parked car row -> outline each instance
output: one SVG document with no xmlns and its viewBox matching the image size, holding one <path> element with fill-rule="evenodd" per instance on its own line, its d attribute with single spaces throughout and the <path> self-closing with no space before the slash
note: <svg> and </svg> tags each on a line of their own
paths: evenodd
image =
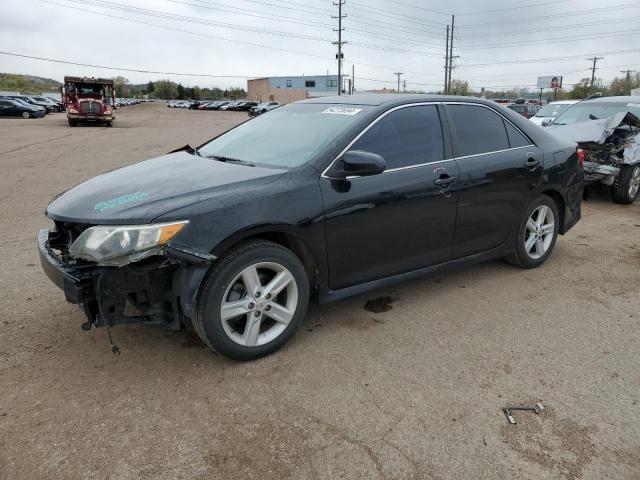
<svg viewBox="0 0 640 480">
<path fill-rule="evenodd" d="M 152 101 L 150 100 L 134 98 L 116 98 L 115 105 L 116 107 L 120 107 L 133 105 L 138 104 L 149 101 Z"/>
<path fill-rule="evenodd" d="M 64 111 L 64 106 L 61 102 L 45 96 L 19 95 L 5 95 L 0 97 L 0 116 L 20 116 L 24 118 L 35 118 L 42 117 L 49 113 Z"/>
<path fill-rule="evenodd" d="M 228 100 L 212 101 L 173 100 L 167 102 L 167 108 L 179 108 L 197 110 L 209 110 L 232 111 L 244 111 L 248 112 L 249 116 L 256 116 L 278 107 L 279 103 L 274 101 L 262 103 L 251 101 L 242 100 L 232 101 Z"/>
<path fill-rule="evenodd" d="M 279 107 L 280 105 L 278 101 L 274 101 L 267 102 L 261 103 L 252 108 L 248 111 L 249 116 L 257 116 Z"/>
</svg>

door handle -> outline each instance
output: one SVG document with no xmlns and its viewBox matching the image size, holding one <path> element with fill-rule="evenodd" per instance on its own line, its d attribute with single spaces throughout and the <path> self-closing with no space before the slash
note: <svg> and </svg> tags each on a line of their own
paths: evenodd
<svg viewBox="0 0 640 480">
<path fill-rule="evenodd" d="M 540 165 L 540 161 L 534 158 L 530 158 L 524 163 L 524 167 L 528 168 L 529 169 L 533 169 Z"/>
<path fill-rule="evenodd" d="M 447 188 L 450 184 L 454 183 L 457 179 L 455 176 L 452 176 L 444 175 L 434 180 L 434 184 L 443 188 Z"/>
</svg>

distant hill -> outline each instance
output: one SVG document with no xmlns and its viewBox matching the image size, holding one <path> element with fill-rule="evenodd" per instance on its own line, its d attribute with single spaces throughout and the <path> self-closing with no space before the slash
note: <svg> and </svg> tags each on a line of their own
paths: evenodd
<svg viewBox="0 0 640 480">
<path fill-rule="evenodd" d="M 52 79 L 44 78 L 36 76 L 4 73 L 0 73 L 0 91 L 17 91 L 21 93 L 28 93 L 39 94 L 41 93 L 59 91 L 61 83 Z"/>
</svg>

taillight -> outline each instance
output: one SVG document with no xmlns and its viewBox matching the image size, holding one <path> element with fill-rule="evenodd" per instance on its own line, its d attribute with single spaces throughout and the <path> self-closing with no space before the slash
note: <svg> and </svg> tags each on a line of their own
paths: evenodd
<svg viewBox="0 0 640 480">
<path fill-rule="evenodd" d="M 584 156 L 585 158 L 584 150 L 578 147 L 576 152 L 578 157 L 580 167 L 583 168 L 584 166 Z"/>
</svg>

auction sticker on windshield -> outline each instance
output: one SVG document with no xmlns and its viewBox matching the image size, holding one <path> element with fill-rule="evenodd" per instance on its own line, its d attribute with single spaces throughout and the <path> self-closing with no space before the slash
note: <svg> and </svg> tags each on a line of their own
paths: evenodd
<svg viewBox="0 0 640 480">
<path fill-rule="evenodd" d="M 349 107 L 329 107 L 323 111 L 321 112 L 327 114 L 352 115 L 355 115 L 360 112 L 362 111 L 362 109 Z"/>
</svg>

